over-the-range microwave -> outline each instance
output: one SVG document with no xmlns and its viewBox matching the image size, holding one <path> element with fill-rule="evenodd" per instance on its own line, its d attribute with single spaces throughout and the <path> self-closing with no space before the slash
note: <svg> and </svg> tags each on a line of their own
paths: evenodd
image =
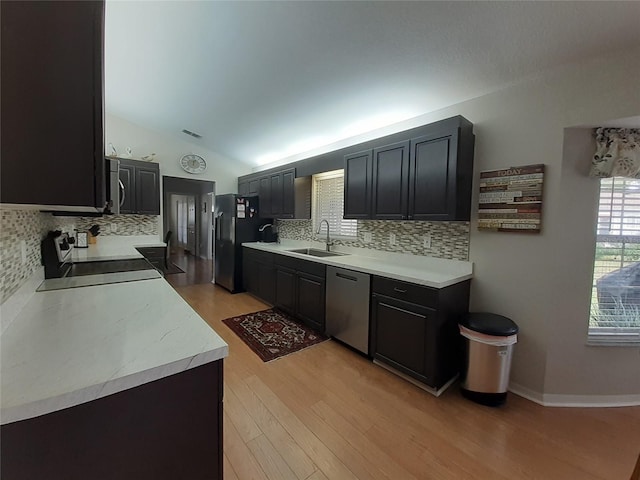
<svg viewBox="0 0 640 480">
<path fill-rule="evenodd" d="M 119 214 L 121 205 L 124 201 L 124 186 L 120 180 L 119 173 L 120 160 L 113 158 L 105 158 L 106 173 L 105 177 L 106 183 L 106 205 L 103 213 L 108 214 Z"/>
</svg>

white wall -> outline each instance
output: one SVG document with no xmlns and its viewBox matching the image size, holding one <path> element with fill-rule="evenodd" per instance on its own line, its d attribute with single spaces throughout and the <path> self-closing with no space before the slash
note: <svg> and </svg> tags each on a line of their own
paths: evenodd
<svg viewBox="0 0 640 480">
<path fill-rule="evenodd" d="M 107 113 L 105 119 L 105 145 L 112 143 L 121 156 L 129 146 L 132 150 L 133 158 L 138 159 L 142 156 L 152 153 L 156 153 L 155 161 L 160 164 L 160 175 L 211 181 L 216 182 L 216 194 L 237 193 L 237 177 L 251 172 L 251 168 L 245 164 L 233 161 L 219 154 L 206 149 L 194 143 L 137 125 L 114 115 Z M 182 156 L 191 153 L 198 154 L 207 161 L 207 169 L 203 174 L 193 175 L 186 172 L 179 166 L 178 161 Z M 107 154 L 111 153 L 107 149 Z"/>
<path fill-rule="evenodd" d="M 633 116 L 640 113 L 639 65 L 640 49 L 563 68 L 511 88 L 454 106 L 420 119 L 421 124 L 460 113 L 474 123 L 476 136 L 473 209 L 469 258 L 475 265 L 471 304 L 473 310 L 494 312 L 508 316 L 522 327 L 514 357 L 512 383 L 544 401 L 559 396 L 586 395 L 635 396 L 640 401 L 640 347 L 588 347 L 586 341 L 591 274 L 594 256 L 597 182 L 587 176 L 592 149 L 584 130 L 567 131 L 568 142 L 565 147 L 565 128 L 583 125 L 597 125 L 608 120 Z M 476 227 L 479 171 L 536 163 L 546 164 L 542 233 L 538 235 L 479 231 Z"/>
<path fill-rule="evenodd" d="M 640 48 L 556 69 L 509 88 L 367 134 L 371 138 L 400 131 L 460 114 L 473 122 L 476 136 L 470 247 L 470 260 L 474 262 L 474 278 L 472 282 L 471 307 L 472 311 L 488 311 L 511 317 L 520 327 L 519 341 L 515 348 L 511 379 L 512 387 L 542 402 L 576 403 L 630 401 L 640 402 L 640 347 L 594 347 L 586 345 L 589 301 L 595 242 L 595 213 L 598 183 L 587 176 L 592 147 L 590 131 L 585 129 L 565 130 L 570 127 L 598 125 L 609 120 L 640 115 L 640 62 Z M 477 230 L 478 184 L 480 171 L 538 163 L 546 164 L 542 234 L 485 232 Z"/>
</svg>

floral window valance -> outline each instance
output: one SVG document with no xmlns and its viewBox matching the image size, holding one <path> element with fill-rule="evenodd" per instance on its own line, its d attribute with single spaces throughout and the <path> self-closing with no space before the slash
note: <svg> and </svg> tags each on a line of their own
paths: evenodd
<svg viewBox="0 0 640 480">
<path fill-rule="evenodd" d="M 597 146 L 592 162 L 590 176 L 595 177 L 617 177 L 640 178 L 640 129 L 598 128 L 595 132 Z"/>
</svg>

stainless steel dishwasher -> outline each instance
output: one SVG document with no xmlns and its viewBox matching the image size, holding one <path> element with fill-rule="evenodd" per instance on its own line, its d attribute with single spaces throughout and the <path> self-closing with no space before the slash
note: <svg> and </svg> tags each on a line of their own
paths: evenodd
<svg viewBox="0 0 640 480">
<path fill-rule="evenodd" d="M 326 333 L 365 354 L 369 355 L 369 316 L 370 294 L 370 275 L 349 270 L 328 266 L 326 270 Z"/>
</svg>

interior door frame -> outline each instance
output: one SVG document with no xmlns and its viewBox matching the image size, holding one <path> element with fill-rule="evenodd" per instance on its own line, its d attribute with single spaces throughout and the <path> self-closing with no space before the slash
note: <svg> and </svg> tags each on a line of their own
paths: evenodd
<svg viewBox="0 0 640 480">
<path fill-rule="evenodd" d="M 202 218 L 199 214 L 199 206 L 203 205 L 207 196 L 211 194 L 215 197 L 215 182 L 213 181 L 191 179 L 167 176 L 163 175 L 162 179 L 163 213 L 163 239 L 170 227 L 171 194 L 182 195 L 195 196 L 196 214 L 196 252 L 192 252 L 199 257 L 209 260 L 213 259 L 212 235 L 208 235 L 206 244 L 202 244 L 198 240 Z M 209 215 L 211 223 L 212 215 Z M 208 229 L 211 230 L 211 224 Z"/>
</svg>

